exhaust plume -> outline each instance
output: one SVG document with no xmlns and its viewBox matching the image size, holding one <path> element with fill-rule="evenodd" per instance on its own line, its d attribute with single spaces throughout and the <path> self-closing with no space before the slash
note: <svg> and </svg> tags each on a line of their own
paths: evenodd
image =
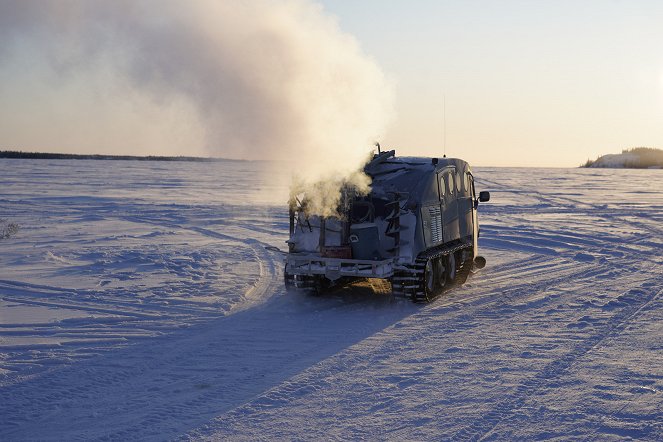
<svg viewBox="0 0 663 442">
<path fill-rule="evenodd" d="M 340 30 L 334 18 L 325 13 L 321 6 L 309 0 L 199 0 L 192 2 L 157 0 L 132 1 L 128 0 L 5 0 L 0 3 L 0 73 L 11 60 L 37 58 L 55 74 L 56 78 L 104 87 L 106 83 L 116 83 L 111 89 L 125 91 L 106 99 L 121 101 L 137 95 L 155 107 L 178 106 L 182 108 L 183 127 L 197 126 L 200 136 L 186 140 L 175 154 L 189 155 L 197 142 L 207 155 L 237 158 L 283 161 L 299 183 L 323 180 L 338 181 L 361 169 L 374 140 L 383 133 L 392 113 L 391 86 L 376 64 L 362 52 L 354 38 Z M 81 120 L 70 122 L 72 129 L 84 124 L 95 125 L 95 109 L 79 109 Z M 162 124 L 147 110 L 140 115 L 140 125 L 148 129 Z M 92 128 L 84 131 L 89 148 L 100 141 Z M 118 116 L 105 115 L 104 126 L 124 121 Z M 71 140 L 59 139 L 57 145 L 65 145 Z M 130 146 L 133 140 L 114 140 Z"/>
<path fill-rule="evenodd" d="M 345 214 L 339 212 L 343 188 L 360 195 L 367 195 L 370 191 L 371 178 L 360 169 L 333 176 L 324 176 L 318 179 L 310 180 L 294 176 L 290 186 L 290 203 L 291 209 L 296 208 L 301 202 L 305 216 L 315 215 L 325 217 L 333 217 L 344 218 Z"/>
</svg>

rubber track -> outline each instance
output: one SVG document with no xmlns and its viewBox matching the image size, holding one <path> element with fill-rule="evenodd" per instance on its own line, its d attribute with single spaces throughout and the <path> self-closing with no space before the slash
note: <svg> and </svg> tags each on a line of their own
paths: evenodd
<svg viewBox="0 0 663 442">
<path fill-rule="evenodd" d="M 451 285 L 446 285 L 433 296 L 426 295 L 425 286 L 425 267 L 428 260 L 446 256 L 461 250 L 471 249 L 471 245 L 463 243 L 454 246 L 435 249 L 432 249 L 423 253 L 416 259 L 415 264 L 411 265 L 408 269 L 399 271 L 392 279 L 393 292 L 395 296 L 402 296 L 410 299 L 414 302 L 430 302 L 446 290 L 463 284 L 467 279 L 472 267 L 472 260 L 467 260 L 461 264 L 457 270 L 456 277 Z"/>
</svg>

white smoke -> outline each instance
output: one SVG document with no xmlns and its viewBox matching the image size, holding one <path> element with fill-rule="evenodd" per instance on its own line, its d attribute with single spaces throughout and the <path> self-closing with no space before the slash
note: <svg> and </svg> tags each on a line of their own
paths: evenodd
<svg viewBox="0 0 663 442">
<path fill-rule="evenodd" d="M 334 18 L 325 13 L 321 6 L 309 0 L 198 0 L 190 2 L 159 0 L 1 0 L 0 8 L 0 65 L 10 62 L 15 48 L 28 48 L 64 77 L 93 75 L 101 70 L 126 81 L 132 92 L 145 95 L 156 103 L 184 103 L 191 108 L 204 132 L 204 145 L 209 155 L 235 158 L 281 160 L 301 182 L 348 175 L 361 167 L 372 144 L 383 132 L 391 117 L 392 101 L 391 86 L 376 64 L 364 54 L 354 38 L 340 30 Z M 145 127 L 154 124 L 150 115 L 144 115 Z M 183 144 L 181 154 L 188 155 L 190 146 Z"/>
<path fill-rule="evenodd" d="M 353 171 L 348 171 L 334 176 L 328 175 L 323 176 L 318 179 L 310 180 L 296 176 L 293 179 L 290 188 L 290 204 L 292 209 L 303 211 L 305 216 L 316 215 L 324 217 L 333 217 L 344 218 L 345 214 L 339 212 L 343 189 L 349 192 L 353 192 L 358 195 L 366 195 L 370 192 L 371 178 L 358 168 Z"/>
</svg>

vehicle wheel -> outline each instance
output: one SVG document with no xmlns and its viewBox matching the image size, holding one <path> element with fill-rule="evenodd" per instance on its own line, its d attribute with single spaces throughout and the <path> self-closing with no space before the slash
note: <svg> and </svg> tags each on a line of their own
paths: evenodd
<svg viewBox="0 0 663 442">
<path fill-rule="evenodd" d="M 313 287 L 312 294 L 316 296 L 322 295 L 327 292 L 330 286 L 330 281 L 323 276 L 315 276 L 313 280 Z"/>
<path fill-rule="evenodd" d="M 437 283 L 438 287 L 442 288 L 446 285 L 447 279 L 447 275 L 446 268 L 444 264 L 444 257 L 440 257 L 435 260 L 435 273 L 437 277 Z"/>
<path fill-rule="evenodd" d="M 431 300 L 434 295 L 437 284 L 437 279 L 435 270 L 437 266 L 434 265 L 434 261 L 429 259 L 426 264 L 424 274 L 425 295 Z"/>
<path fill-rule="evenodd" d="M 296 288 L 295 281 L 294 283 L 295 278 L 294 275 L 289 274 L 287 270 L 288 268 L 286 263 L 284 270 L 283 275 L 284 273 L 284 283 L 286 290 L 291 290 Z"/>
<path fill-rule="evenodd" d="M 446 278 L 448 283 L 451 284 L 455 280 L 457 267 L 455 255 L 454 253 L 450 253 L 446 258 Z"/>
</svg>

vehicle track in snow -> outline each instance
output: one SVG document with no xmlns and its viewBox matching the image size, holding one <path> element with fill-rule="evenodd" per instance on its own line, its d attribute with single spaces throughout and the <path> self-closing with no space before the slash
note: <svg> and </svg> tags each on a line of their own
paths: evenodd
<svg viewBox="0 0 663 442">
<path fill-rule="evenodd" d="M 609 322 L 589 337 L 585 338 L 570 351 L 547 365 L 533 377 L 526 380 L 515 388 L 514 394 L 498 404 L 490 411 L 482 416 L 474 423 L 464 428 L 452 436 L 452 440 L 467 440 L 478 441 L 490 436 L 491 431 L 502 422 L 510 418 L 522 408 L 530 397 L 536 395 L 538 391 L 562 377 L 582 358 L 608 340 L 622 333 L 631 322 L 651 303 L 663 296 L 663 289 L 646 291 L 635 289 L 630 289 L 617 299 L 627 304 L 627 305 L 610 318 Z M 645 281 L 643 287 L 663 287 L 663 276 L 659 275 Z M 659 423 L 658 432 L 662 428 Z"/>
<path fill-rule="evenodd" d="M 125 215 L 129 210 L 109 210 L 100 218 L 113 224 L 116 220 L 137 226 L 136 231 L 148 229 L 157 234 L 137 235 L 129 228 L 119 239 L 135 240 L 141 248 L 145 248 L 142 237 L 160 241 L 159 232 L 167 232 L 163 238 L 172 244 L 185 231 L 187 238 L 203 237 L 205 249 L 186 250 L 187 256 L 177 256 L 179 245 L 170 255 L 167 246 L 153 245 L 143 251 L 130 243 L 124 247 L 113 239 L 87 233 L 92 239 L 80 242 L 91 249 L 101 242 L 97 252 L 77 254 L 91 256 L 84 261 L 74 257 L 62 258 L 62 264 L 76 264 L 65 271 L 99 278 L 100 283 L 93 287 L 67 287 L 56 284 L 39 284 L 28 281 L 6 279 L 0 280 L 0 303 L 11 306 L 12 311 L 59 312 L 65 318 L 50 326 L 48 322 L 32 323 L 18 320 L 0 323 L 0 344 L 5 351 L 0 363 L 0 374 L 11 373 L 0 380 L 2 386 L 40 374 L 77 359 L 93 356 L 118 346 L 129 345 L 138 340 L 158 336 L 181 327 L 211 320 L 251 306 L 269 297 L 275 290 L 270 284 L 281 272 L 280 258 L 265 251 L 268 244 L 252 237 L 227 235 L 193 225 L 179 224 L 167 220 L 181 218 L 181 212 L 165 213 L 163 208 L 149 206 L 154 216 Z M 131 260 L 147 267 L 147 273 L 117 271 L 115 267 L 126 268 Z M 248 270 L 255 268 L 249 275 L 242 275 L 232 268 L 230 275 L 222 270 L 228 268 L 233 259 Z M 220 267 L 214 262 L 219 256 L 226 261 Z M 28 351 L 33 354 L 28 363 L 23 361 Z"/>
<path fill-rule="evenodd" d="M 394 305 L 356 296 L 348 304 L 342 296 L 313 298 L 300 294 L 285 295 L 281 275 L 281 254 L 264 248 L 263 244 L 255 242 L 255 252 L 263 273 L 247 295 L 248 303 L 241 306 L 229 316 L 118 349 L 109 350 L 94 358 L 52 371 L 28 382 L 12 385 L 0 390 L 0 411 L 5 421 L 0 427 L 0 439 L 29 439 L 39 437 L 41 428 L 51 428 L 58 437 L 73 440 L 85 440 L 98 437 L 111 439 L 172 437 L 189 428 L 195 428 L 220 411 L 233 408 L 318 361 L 371 334 L 414 310 L 415 306 Z M 361 319 L 367 314 L 383 316 L 367 324 Z M 338 337 L 339 329 L 344 329 L 343 336 Z M 106 410 L 102 414 L 94 410 Z"/>
<path fill-rule="evenodd" d="M 479 185 L 488 184 L 492 187 L 503 191 L 516 194 L 521 193 L 528 196 L 533 196 L 541 202 L 550 204 L 551 209 L 555 211 L 559 211 L 571 213 L 576 213 L 575 207 L 581 207 L 590 214 L 610 221 L 617 220 L 621 222 L 647 231 L 652 234 L 660 236 L 663 235 L 663 227 L 660 226 L 660 222 L 653 225 L 651 222 L 645 222 L 635 217 L 641 210 L 634 206 L 635 213 L 632 215 L 624 215 L 624 210 L 609 207 L 611 201 L 591 202 L 563 195 L 553 195 L 549 192 L 545 193 L 531 188 L 519 190 L 515 188 L 511 185 L 502 183 L 482 177 L 479 181 Z M 644 204 L 637 199 L 634 199 L 630 204 Z M 646 183 L 650 186 L 656 186 L 655 182 L 651 183 Z M 663 218 L 657 220 L 662 222 Z M 621 204 L 624 201 L 618 200 Z"/>
<path fill-rule="evenodd" d="M 591 361 L 595 354 L 610 345 L 660 301 L 663 282 L 658 265 L 656 229 L 625 217 L 624 223 L 640 234 L 636 236 L 627 231 L 606 233 L 599 229 L 593 236 L 593 225 L 582 217 L 594 209 L 587 203 L 580 217 L 569 217 L 568 231 L 541 221 L 532 226 L 532 219 L 519 218 L 527 209 L 510 213 L 492 209 L 481 213 L 483 224 L 513 231 L 513 235 L 503 247 L 487 248 L 489 266 L 469 279 L 466 286 L 451 290 L 417 312 L 316 365 L 190 433 L 185 439 L 237 438 L 245 441 L 269 433 L 285 439 L 306 433 L 310 438 L 433 440 L 456 437 L 462 440 L 518 438 L 519 431 L 509 424 L 524 413 L 539 392 L 557 389 L 580 362 Z M 636 434 L 624 427 L 629 422 L 612 423 L 616 430 L 652 441 L 661 432 L 651 414 L 645 416 L 647 427 Z M 572 213 L 565 206 L 579 201 L 548 199 L 550 215 Z M 579 434 L 606 435 L 592 423 L 582 422 Z M 513 253 L 513 259 L 490 260 L 495 255 Z M 481 241 L 491 244 L 491 229 L 485 230 Z M 519 243 L 528 246 L 538 242 L 544 247 L 519 248 Z M 471 365 L 478 358 L 478 364 L 488 364 L 485 369 Z M 544 431 L 529 437 L 545 437 Z M 614 214 L 607 214 L 607 220 L 615 220 Z M 478 388 L 476 395 L 467 388 Z M 485 355 L 474 353 L 479 348 Z"/>
<path fill-rule="evenodd" d="M 33 199 L 14 211 L 24 217 L 49 205 L 45 213 L 70 220 L 48 250 L 77 277 L 86 274 L 85 261 L 104 260 L 104 267 L 91 268 L 123 274 L 122 260 L 135 260 L 139 269 L 158 254 L 166 264 L 156 269 L 175 276 L 158 290 L 172 290 L 140 301 L 132 290 L 150 294 L 138 285 L 110 285 L 87 289 L 56 282 L 28 283 L 18 277 L 4 277 L 0 284 L 1 299 L 47 309 L 74 309 L 97 318 L 45 326 L 25 322 L 3 329 L 3 333 L 118 338 L 116 343 L 65 344 L 16 352 L 26 369 L 11 384 L 0 387 L 0 439 L 116 440 L 125 439 L 355 439 L 436 440 L 442 438 L 479 439 L 606 438 L 620 435 L 660 441 L 661 431 L 656 406 L 663 380 L 652 367 L 636 363 L 648 347 L 637 348 L 626 363 L 609 359 L 632 351 L 636 331 L 646 339 L 656 335 L 656 312 L 661 303 L 660 215 L 654 197 L 639 202 L 632 213 L 615 203 L 595 199 L 592 190 L 577 198 L 569 186 L 562 192 L 522 177 L 523 171 L 497 171 L 485 174 L 498 190 L 490 203 L 480 206 L 483 251 L 489 266 L 426 306 L 370 294 L 370 283 L 317 297 L 283 291 L 281 255 L 271 247 L 282 245 L 279 232 L 287 233 L 287 220 L 279 208 L 191 204 L 188 199 L 177 204 L 73 198 L 74 210 L 66 200 Z M 128 231 L 95 235 L 67 231 L 96 216 Z M 61 250 L 73 244 L 92 249 L 108 241 L 130 249 L 136 244 L 150 246 L 146 254 L 109 250 L 107 255 Z M 251 262 L 250 284 L 235 292 L 217 276 L 235 277 L 233 266 Z M 214 313 L 204 299 L 197 301 L 198 290 L 233 297 Z M 583 415 L 577 409 L 586 395 L 593 407 Z M 573 406 L 566 405 L 572 390 L 580 393 Z M 566 414 L 540 409 L 550 403 Z M 552 425 L 567 433 L 550 434 Z M 578 416 L 577 429 L 568 424 Z M 190 278 L 190 283 L 180 284 L 179 278 Z M 89 201 L 99 208 L 84 207 Z"/>
<path fill-rule="evenodd" d="M 434 329 L 438 334 L 470 333 L 473 328 L 486 326 L 486 319 L 494 320 L 499 314 L 499 320 L 506 322 L 523 314 L 522 302 L 534 298 L 531 305 L 541 309 L 560 302 L 561 296 L 548 291 L 585 275 L 590 265 L 570 266 L 562 261 L 548 267 L 548 271 L 538 270 L 535 275 L 527 274 L 527 281 L 495 292 L 476 290 L 470 290 L 475 293 L 467 296 L 464 288 L 460 287 L 438 298 L 431 304 L 402 320 L 409 324 L 416 322 L 421 324 L 440 323 L 440 317 L 449 316 L 449 325 Z M 261 416 L 259 423 L 274 417 L 268 410 L 283 404 L 316 391 L 324 391 L 333 381 L 338 356 L 333 356 L 327 361 L 323 361 L 306 373 L 289 380 L 285 385 L 275 387 L 248 404 L 233 411 L 191 434 L 192 438 L 204 437 L 238 437 L 245 429 L 241 422 L 245 417 Z M 590 337 L 567 354 L 543 370 L 540 379 L 551 373 L 552 368 L 563 367 L 571 360 L 577 359 L 592 346 L 599 345 L 600 341 Z M 362 348 L 372 348 L 373 353 L 396 354 L 394 338 L 383 341 L 378 339 L 379 334 L 360 344 Z M 414 328 L 404 335 L 405 341 L 401 345 L 412 343 L 425 343 L 431 332 L 430 328 L 425 326 Z M 343 358 L 343 365 L 353 367 L 358 373 L 364 365 L 365 352 L 358 350 Z M 596 272 L 589 278 L 574 285 L 577 290 L 591 290 L 597 279 L 609 274 L 614 270 L 606 267 L 602 272 Z M 390 437 L 417 439 L 417 435 L 409 432 L 410 428 L 390 429 Z M 497 270 L 494 275 L 475 275 L 487 279 L 489 285 L 497 284 L 507 270 Z M 392 337 L 399 329 L 399 322 L 385 330 Z M 506 405 L 519 403 L 515 399 L 506 404 L 501 404 L 495 409 L 509 409 Z M 625 311 L 616 319 L 629 317 L 630 309 Z M 507 415 L 490 412 L 491 419 Z M 519 308 L 511 309 L 507 307 L 521 303 Z M 467 433 L 458 431 L 458 437 L 463 437 Z M 485 429 L 485 423 L 482 419 L 480 429 Z M 598 332 L 597 336 L 605 338 L 605 334 Z M 230 430 L 218 431 L 227 426 Z M 526 387 L 530 387 L 531 381 L 527 381 Z M 249 433 L 249 438 L 258 433 Z M 377 435 L 369 432 L 368 437 Z M 386 349 L 380 345 L 390 345 Z M 523 400 L 527 392 L 523 390 Z M 349 437 L 358 437 L 357 433 Z M 257 424 L 258 432 L 261 427 Z"/>
<path fill-rule="evenodd" d="M 418 425 L 435 422 L 428 417 L 432 413 L 442 420 L 446 417 L 456 421 L 455 412 L 436 405 L 429 412 L 410 409 L 390 410 L 394 417 L 386 421 L 380 419 L 380 413 L 389 412 L 389 407 L 403 394 L 409 396 L 406 389 L 423 381 L 421 376 L 428 377 L 431 364 L 445 360 L 432 353 L 429 360 L 416 357 L 413 361 L 419 370 L 395 368 L 407 361 L 395 362 L 382 361 L 378 354 L 393 355 L 405 350 L 407 354 L 417 354 L 416 347 L 426 354 L 431 330 L 424 327 L 414 328 L 415 333 L 408 333 L 409 326 L 415 323 L 441 324 L 441 318 L 448 317 L 449 326 L 436 329 L 436 334 L 452 336 L 457 333 L 471 333 L 473 328 L 490 326 L 493 321 L 508 322 L 522 315 L 524 307 L 511 311 L 478 302 L 482 297 L 478 296 L 468 299 L 444 299 L 405 319 L 403 324 L 398 323 L 341 355 L 336 355 L 260 396 L 246 405 L 222 416 L 191 434 L 192 439 L 203 438 L 236 437 L 250 439 L 266 429 L 283 431 L 280 436 L 288 438 L 294 434 L 283 429 L 286 421 L 293 417 L 293 413 L 288 413 L 289 407 L 296 409 L 294 416 L 300 418 L 297 403 L 323 409 L 343 397 L 336 396 L 338 389 L 346 391 L 344 402 L 358 414 L 371 413 L 376 425 L 351 420 L 340 426 L 346 431 L 331 433 L 331 437 L 344 438 L 369 437 L 403 439 L 431 439 L 433 435 L 449 437 L 453 435 L 462 440 L 476 440 L 488 434 L 493 427 L 515 415 L 527 400 L 539 390 L 553 385 L 578 361 L 620 333 L 654 300 L 660 298 L 660 293 L 641 301 L 629 296 L 635 293 L 630 289 L 622 299 L 629 299 L 624 309 L 604 320 L 590 336 L 575 344 L 573 336 L 561 337 L 551 346 L 543 342 L 540 348 L 548 352 L 557 347 L 560 357 L 545 364 L 539 372 L 528 378 L 511 392 L 507 399 L 480 413 L 475 423 L 464 427 L 462 420 L 454 426 L 463 428 L 452 433 L 439 430 L 424 433 L 416 431 Z M 345 375 L 351 373 L 360 379 L 376 376 L 369 369 L 384 364 L 394 367 L 393 381 L 404 388 L 394 396 L 387 395 L 383 401 L 380 397 L 382 388 L 369 387 L 364 393 L 348 394 L 353 389 L 359 390 L 377 382 L 348 384 Z M 559 295 L 540 299 L 526 308 L 545 308 L 546 303 L 563 301 Z M 295 421 L 291 425 L 303 425 L 299 429 L 314 437 L 325 437 L 301 421 Z M 453 356 L 457 347 L 437 347 Z M 655 440 L 653 429 L 648 433 L 641 433 L 646 439 Z M 648 283 L 660 284 L 662 278 L 654 277 Z M 337 410 L 340 416 L 348 417 L 348 412 Z M 401 331 L 405 340 L 398 344 Z M 592 283 L 588 284 L 577 289 L 588 289 Z M 314 413 L 303 420 L 315 419 Z M 331 396 L 322 392 L 332 390 Z M 564 350 L 571 343 L 570 352 Z M 277 416 L 281 413 L 286 413 L 281 419 Z M 365 433 L 359 432 L 359 428 L 364 428 Z"/>
</svg>

